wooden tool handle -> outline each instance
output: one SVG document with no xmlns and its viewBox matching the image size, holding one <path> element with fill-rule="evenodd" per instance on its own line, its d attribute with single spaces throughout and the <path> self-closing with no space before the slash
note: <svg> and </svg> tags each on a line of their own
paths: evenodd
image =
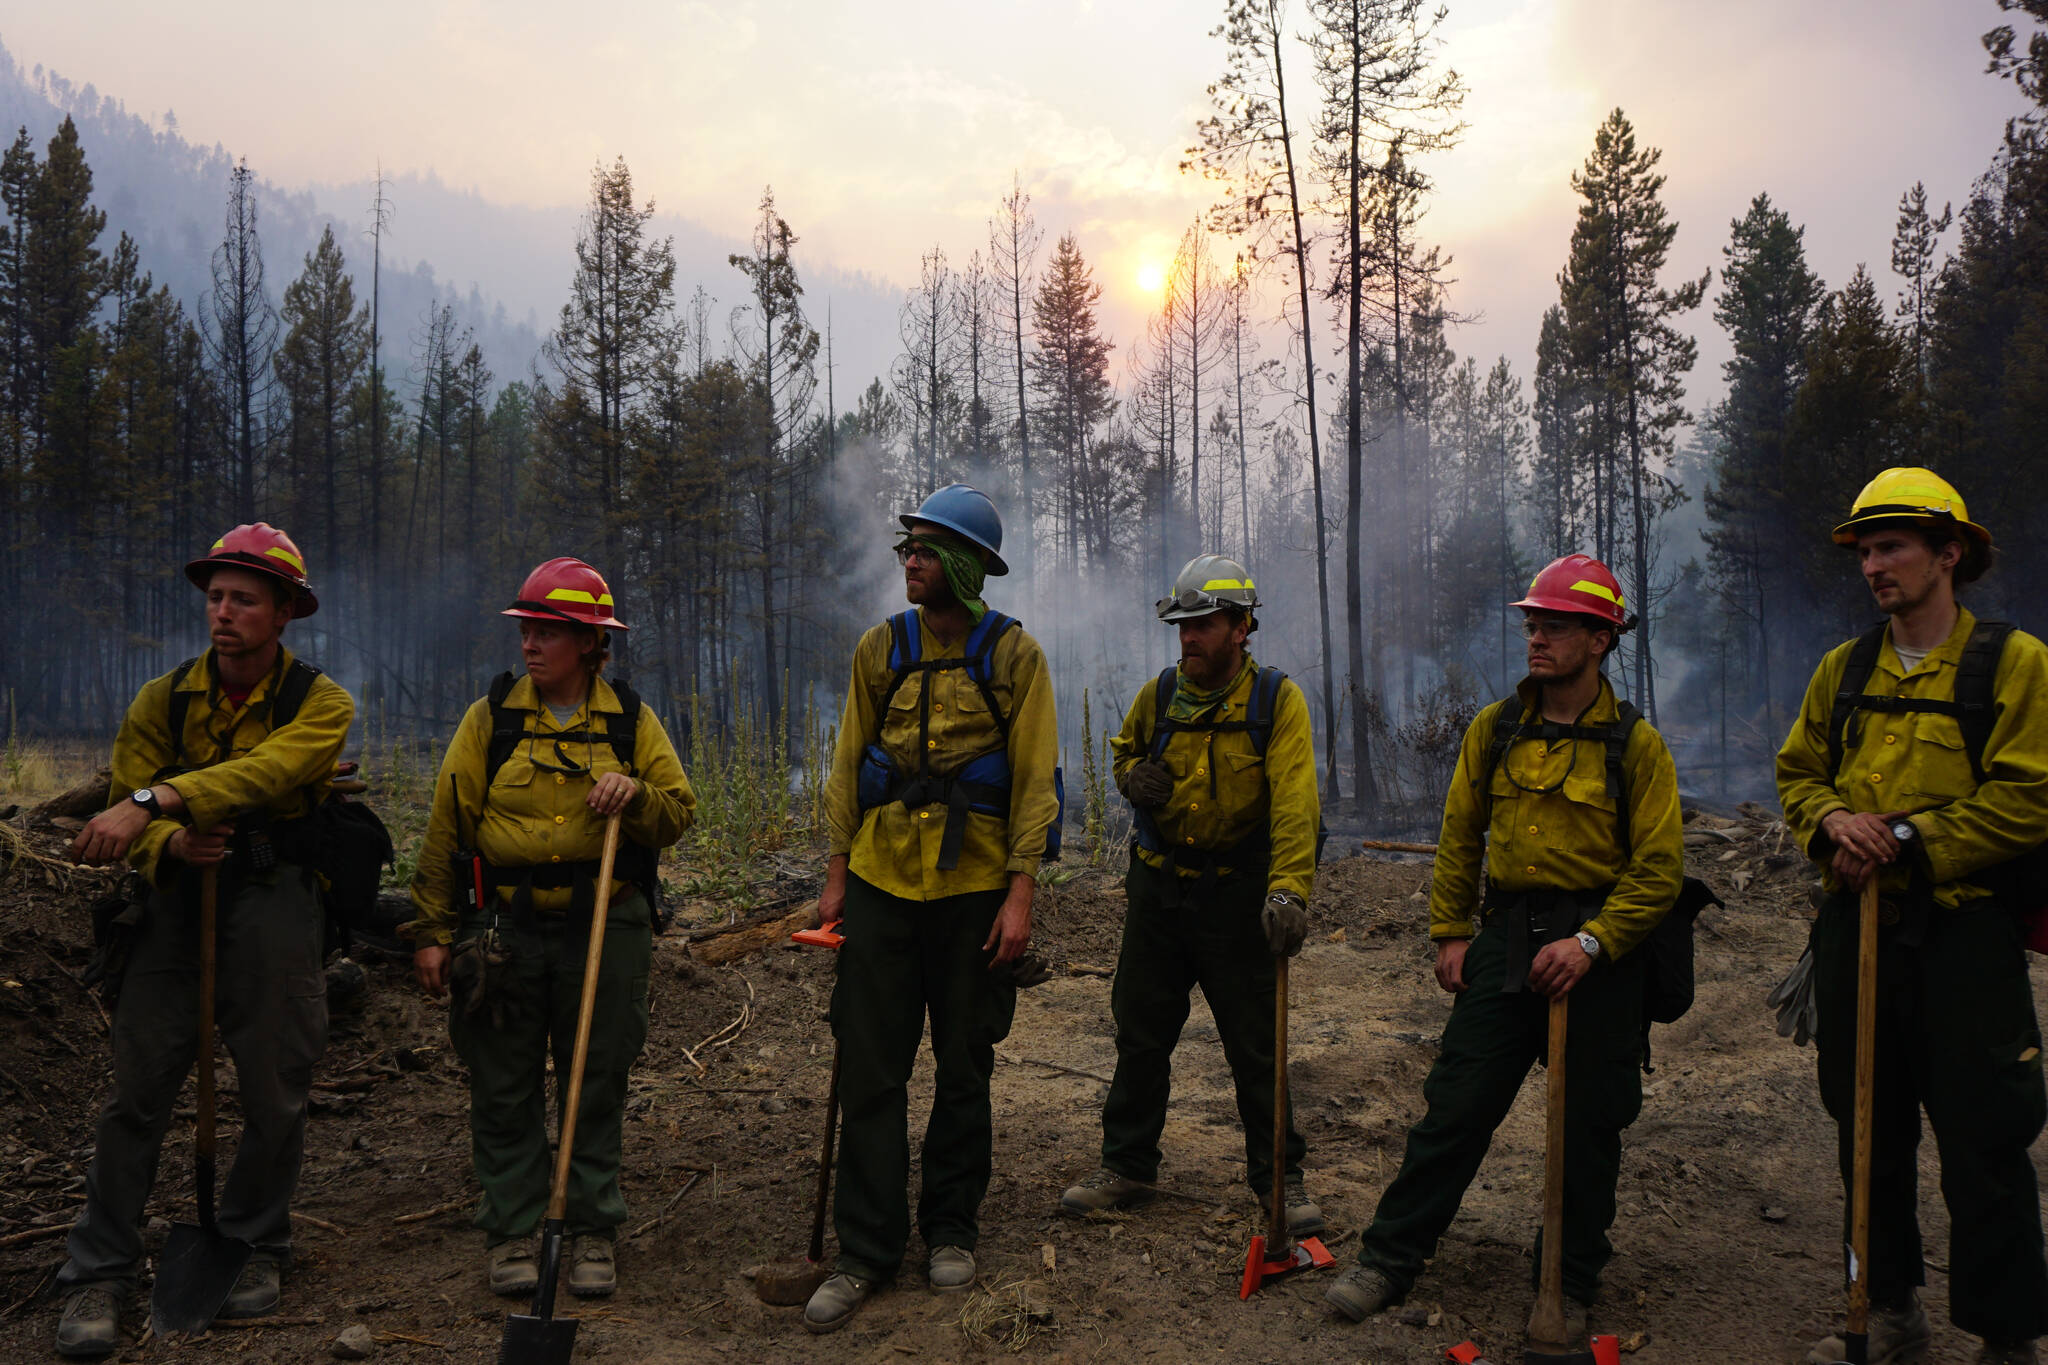
<svg viewBox="0 0 2048 1365">
<path fill-rule="evenodd" d="M 1848 1303 L 1846 1332 L 1857 1337 L 1867 1333 L 1869 1301 L 1868 1274 L 1869 1211 L 1873 1128 L 1879 898 L 1877 879 L 1874 870 L 1860 897 L 1853 1147 Z"/>
<path fill-rule="evenodd" d="M 620 835 L 621 814 L 613 813 L 606 821 L 571 1065 L 566 1087 L 552 1187 L 546 1215 L 549 1220 L 561 1220 L 565 1214 L 568 1176 L 594 1008 L 614 868 Z"/>
<path fill-rule="evenodd" d="M 200 887 L 198 1032 L 195 1055 L 196 1074 L 195 1193 L 199 1225 L 211 1231 L 215 1224 L 214 1194 L 216 1158 L 215 1009 L 217 970 L 218 866 L 209 865 L 201 868 Z"/>
<path fill-rule="evenodd" d="M 1279 1259 L 1291 1249 L 1285 1210 L 1286 1146 L 1289 1093 L 1287 1075 L 1289 996 L 1289 958 L 1284 955 L 1277 958 L 1274 1048 L 1275 1088 L 1273 1126 L 1273 1155 L 1268 1226 L 1265 1256 L 1268 1261 Z"/>
<path fill-rule="evenodd" d="M 1566 1093 L 1566 1064 L 1568 995 L 1559 995 L 1549 1001 L 1546 1073 L 1546 1111 L 1547 1129 L 1543 1223 L 1543 1249 L 1538 1296 L 1530 1322 L 1530 1335 L 1534 1343 L 1565 1347 L 1566 1326 L 1563 1308 L 1562 1267 Z"/>
<path fill-rule="evenodd" d="M 1436 844 L 1372 839 L 1368 838 L 1360 840 L 1362 849 L 1433 855 L 1438 851 Z"/>
</svg>

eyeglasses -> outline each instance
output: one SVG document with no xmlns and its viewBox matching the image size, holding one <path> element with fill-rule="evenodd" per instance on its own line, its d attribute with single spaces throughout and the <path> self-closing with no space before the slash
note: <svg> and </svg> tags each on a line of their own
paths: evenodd
<svg viewBox="0 0 2048 1365">
<path fill-rule="evenodd" d="M 1584 622 L 1555 619 L 1525 619 L 1520 627 L 1525 638 L 1532 640 L 1539 638 L 1556 639 L 1568 638 L 1575 633 L 1587 629 Z"/>
<path fill-rule="evenodd" d="M 937 552 L 930 547 L 919 543 L 906 543 L 896 547 L 895 553 L 900 565 L 908 566 L 914 561 L 929 564 L 937 563 L 939 559 Z"/>
<path fill-rule="evenodd" d="M 1172 609 L 1190 611 L 1204 607 L 1214 610 L 1221 609 L 1225 604 L 1218 600 L 1214 594 L 1205 590 L 1193 588 L 1182 588 L 1173 594 L 1156 602 L 1155 611 L 1162 612 Z"/>
<path fill-rule="evenodd" d="M 534 751 L 537 736 L 530 736 L 528 757 L 533 767 L 542 771 L 569 776 L 580 776 L 589 774 L 591 770 L 587 764 L 578 764 L 567 756 L 559 739 L 553 742 L 554 753 L 560 764 L 551 764 L 540 758 Z"/>
</svg>

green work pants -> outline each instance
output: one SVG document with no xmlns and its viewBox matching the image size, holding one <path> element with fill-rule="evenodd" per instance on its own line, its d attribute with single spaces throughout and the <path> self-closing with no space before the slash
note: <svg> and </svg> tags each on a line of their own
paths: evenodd
<svg viewBox="0 0 2048 1365">
<path fill-rule="evenodd" d="M 236 1068 L 240 1132 L 225 1124 L 221 1146 L 235 1152 L 218 1204 L 218 1225 L 225 1234 L 288 1259 L 290 1242 L 289 1206 L 301 1165 L 307 1098 L 314 1066 L 325 1051 L 328 1017 L 321 949 L 323 917 L 312 872 L 287 862 L 268 874 L 222 877 L 216 928 L 216 1026 Z M 98 1120 L 84 1206 L 70 1233 L 62 1285 L 135 1279 L 143 1257 L 141 1222 L 174 1106 L 198 1052 L 199 874 L 188 872 L 153 895 L 132 944 L 111 1031 L 113 1083 Z"/>
<path fill-rule="evenodd" d="M 1232 1076 L 1245 1140 L 1247 1183 L 1263 1198 L 1271 1189 L 1273 1162 L 1276 985 L 1277 969 L 1261 925 L 1265 883 L 1258 877 L 1235 877 L 1209 886 L 1168 884 L 1178 874 L 1154 869 L 1133 854 L 1126 880 L 1127 911 L 1112 993 L 1118 1060 L 1103 1113 L 1102 1165 L 1121 1176 L 1150 1183 L 1156 1180 L 1162 1156 L 1159 1145 L 1170 1095 L 1171 1059 L 1190 1010 L 1190 992 L 1199 985 L 1211 1010 Z M 1299 1175 L 1306 1145 L 1293 1125 L 1290 1100 L 1285 1173 Z"/>
<path fill-rule="evenodd" d="M 891 1279 L 905 1254 L 909 1232 L 908 1084 L 928 1013 L 935 1067 L 933 1100 L 921 1151 L 922 1179 L 917 1225 L 927 1249 L 950 1245 L 972 1250 L 979 1239 L 978 1213 L 991 1176 L 993 1127 L 989 1097 L 995 1044 L 1009 1034 L 1017 991 L 1007 974 L 989 971 L 993 953 L 983 948 L 1006 893 L 992 890 L 918 902 L 892 896 L 849 874 L 831 1015 L 839 1056 L 840 1131 L 834 1208 L 839 1270 L 873 1280 Z"/>
<path fill-rule="evenodd" d="M 1385 1273 L 1403 1293 L 1414 1283 L 1447 1229 L 1529 1070 L 1547 1053 L 1549 1001 L 1532 990 L 1504 993 L 1508 941 L 1504 926 L 1490 921 L 1471 943 L 1463 966 L 1467 988 L 1456 996 L 1439 1055 L 1424 1084 L 1425 1116 L 1410 1129 L 1402 1165 L 1383 1195 L 1362 1241 L 1360 1261 Z M 1639 952 L 1615 961 L 1598 961 L 1568 995 L 1562 1261 L 1564 1292 L 1582 1302 L 1591 1302 L 1612 1249 L 1607 1233 L 1615 1216 L 1621 1133 L 1639 1114 L 1643 961 Z"/>
<path fill-rule="evenodd" d="M 455 1049 L 470 1072 L 472 1159 L 483 1194 L 474 1222 L 491 1243 L 531 1235 L 544 1217 L 553 1173 L 546 1118 L 546 1069 L 552 1055 L 557 1084 L 555 1103 L 558 1131 L 572 1062 L 589 939 L 588 915 L 532 913 L 523 923 L 504 913 L 497 926 L 509 945 L 517 991 L 502 1028 L 493 1027 L 487 1010 L 468 1014 L 461 990 L 451 995 L 450 1030 Z M 565 1231 L 610 1236 L 627 1215 L 620 1184 L 623 1113 L 629 1072 L 645 1042 L 648 1024 L 648 984 L 652 950 L 651 914 L 644 896 L 633 890 L 609 906 L 572 1149 L 565 1208 Z M 470 916 L 461 924 L 462 939 L 482 933 L 485 923 Z"/>
<path fill-rule="evenodd" d="M 2036 1175 L 2028 1151 L 2048 1112 L 2037 1023 L 2017 918 L 1995 907 L 1951 911 L 1932 909 L 1917 949 L 1896 944 L 1897 926 L 1880 926 L 1868 1263 L 1869 1298 L 1878 1306 L 1895 1306 L 1924 1281 L 1922 1244 L 1917 1219 L 1917 1158 L 1923 1106 L 1938 1147 L 1942 1193 L 1950 1214 L 1949 1295 L 1951 1320 L 1961 1330 L 1993 1340 L 2029 1340 L 2048 1332 L 2048 1279 Z M 1837 1124 L 1839 1161 L 1845 1193 L 1853 1172 L 1858 913 L 1856 897 L 1837 894 L 1825 904 L 1814 931 L 1818 1072 L 1823 1103 Z"/>
</svg>

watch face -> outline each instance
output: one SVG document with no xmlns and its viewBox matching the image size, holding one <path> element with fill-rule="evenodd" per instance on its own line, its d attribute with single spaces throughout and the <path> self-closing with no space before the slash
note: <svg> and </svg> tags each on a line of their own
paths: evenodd
<svg viewBox="0 0 2048 1365">
<path fill-rule="evenodd" d="M 142 788 L 132 793 L 131 799 L 137 804 L 146 805 L 154 804 L 153 788 Z"/>
</svg>

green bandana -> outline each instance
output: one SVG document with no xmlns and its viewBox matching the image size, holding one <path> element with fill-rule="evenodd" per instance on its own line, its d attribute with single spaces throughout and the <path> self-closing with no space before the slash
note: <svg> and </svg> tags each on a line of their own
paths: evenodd
<svg viewBox="0 0 2048 1365">
<path fill-rule="evenodd" d="M 934 552 L 937 556 L 951 590 L 958 601 L 965 606 L 974 622 L 979 623 L 988 608 L 981 598 L 986 572 L 985 566 L 979 556 L 969 549 L 935 538 L 905 534 L 898 544 L 899 549 L 909 546 L 923 547 Z"/>
<path fill-rule="evenodd" d="M 1184 672 L 1177 673 L 1176 688 L 1168 706 L 1167 719 L 1177 722 L 1190 722 L 1221 703 L 1247 672 L 1256 667 L 1248 653 L 1239 672 L 1223 685 L 1213 690 L 1202 690 L 1195 687 Z"/>
</svg>

